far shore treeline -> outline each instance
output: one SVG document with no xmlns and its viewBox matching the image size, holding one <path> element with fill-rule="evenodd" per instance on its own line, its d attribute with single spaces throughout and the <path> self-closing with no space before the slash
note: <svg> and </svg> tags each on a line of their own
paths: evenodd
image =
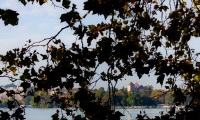
<svg viewBox="0 0 200 120">
<path fill-rule="evenodd" d="M 174 105 L 173 98 L 173 94 L 172 92 L 168 92 L 162 89 L 153 89 L 148 87 L 144 87 L 141 91 L 130 91 L 128 92 L 127 88 L 118 89 L 116 88 L 114 94 L 110 92 L 110 94 L 109 90 L 105 90 L 104 87 L 100 87 L 97 89 L 93 89 L 92 92 L 93 92 L 95 97 L 96 97 L 96 101 L 102 101 L 102 104 L 108 104 L 109 102 L 110 101 L 117 106 L 151 106 L 155 107 L 159 104 Z M 57 97 L 63 98 L 69 96 L 68 91 L 64 88 L 62 89 L 58 88 L 52 89 L 47 92 L 42 90 L 35 92 L 34 88 L 30 88 L 33 90 L 36 97 L 32 96 L 28 96 L 24 98 L 20 96 L 16 96 L 16 100 L 17 98 L 19 102 L 18 104 L 32 107 L 37 108 L 51 108 L 60 107 L 60 105 L 56 101 L 52 102 L 51 101 Z M 8 107 L 7 102 L 11 99 L 5 94 L 1 96 L 1 100 L 0 107 Z M 13 89 L 14 91 L 18 90 L 19 91 L 21 89 L 16 86 L 12 84 L 5 86 L 5 89 Z M 113 95 L 115 99 L 109 100 L 109 95 L 109 94 Z M 75 92 L 74 93 L 78 91 L 78 88 L 74 88 L 71 92 Z M 69 101 L 72 102 L 74 101 Z"/>
</svg>

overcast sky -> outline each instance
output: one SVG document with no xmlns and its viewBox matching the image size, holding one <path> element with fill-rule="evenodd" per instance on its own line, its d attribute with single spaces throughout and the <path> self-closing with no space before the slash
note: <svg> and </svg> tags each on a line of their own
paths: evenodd
<svg viewBox="0 0 200 120">
<path fill-rule="evenodd" d="M 0 54 L 4 54 L 5 52 L 14 48 L 20 48 L 25 44 L 27 40 L 31 39 L 33 41 L 39 41 L 45 38 L 48 38 L 56 34 L 60 29 L 66 25 L 66 23 L 60 23 L 60 15 L 65 12 L 64 10 L 59 8 L 55 8 L 51 3 L 45 4 L 41 6 L 37 4 L 32 5 L 30 3 L 25 6 L 24 6 L 16 0 L 0 0 L 0 8 L 5 9 L 12 9 L 18 11 L 19 15 L 19 22 L 18 26 L 10 26 L 12 25 L 4 26 L 4 25 L 2 21 L 0 21 Z M 153 85 L 155 89 L 156 88 L 161 88 L 160 84 L 156 84 L 156 77 L 152 76 L 151 77 L 145 76 L 141 79 L 138 78 L 136 74 L 134 74 L 134 77 L 127 77 L 121 82 L 117 85 L 118 88 L 127 87 L 128 82 L 133 82 L 133 83 L 137 82 L 142 85 Z M 70 30 L 65 30 L 57 37 L 63 39 L 61 40 L 65 40 L 66 44 L 70 45 L 76 38 L 72 33 Z M 91 16 L 93 17 L 88 17 L 84 22 L 84 24 L 90 24 L 95 23 L 99 21 L 102 21 L 103 19 L 97 16 Z M 80 2 L 80 0 L 75 0 L 75 4 L 76 3 L 80 13 L 83 15 L 86 11 L 82 10 L 83 6 L 83 2 Z M 102 86 L 106 88 L 107 88 L 107 83 L 102 82 L 97 84 L 97 88 Z M 197 40 L 195 40 L 190 43 L 194 48 L 198 48 L 199 44 L 195 44 Z M 1 82 L 0 80 L 0 84 L 3 85 L 8 83 L 10 82 L 6 81 Z"/>
</svg>

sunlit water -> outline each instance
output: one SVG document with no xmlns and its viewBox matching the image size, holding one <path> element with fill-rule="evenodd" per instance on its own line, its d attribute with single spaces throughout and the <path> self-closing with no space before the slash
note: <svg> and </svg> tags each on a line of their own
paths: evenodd
<svg viewBox="0 0 200 120">
<path fill-rule="evenodd" d="M 127 110 L 121 109 L 116 109 L 116 111 L 118 111 L 122 112 L 125 116 L 121 117 L 122 120 L 136 120 L 137 114 L 138 114 L 143 111 L 145 111 L 146 114 L 151 118 L 155 118 L 155 116 L 159 116 L 161 115 L 160 112 L 163 111 L 165 113 L 167 113 L 167 109 L 158 109 L 152 108 L 154 109 L 150 108 L 152 109 L 148 108 L 150 109 L 125 109 Z M 44 109 L 36 108 L 26 108 L 25 115 L 26 120 L 52 120 L 51 115 L 55 114 L 57 109 L 55 108 Z M 67 117 L 68 120 L 72 120 L 72 118 L 71 117 Z M 59 111 L 61 117 L 61 110 L 60 112 Z M 64 110 L 63 113 L 64 114 L 65 114 Z"/>
</svg>

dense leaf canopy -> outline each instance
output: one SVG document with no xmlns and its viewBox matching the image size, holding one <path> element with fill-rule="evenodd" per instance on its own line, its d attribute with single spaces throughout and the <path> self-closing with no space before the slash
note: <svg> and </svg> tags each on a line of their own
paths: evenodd
<svg viewBox="0 0 200 120">
<path fill-rule="evenodd" d="M 21 81 L 21 85 L 24 89 L 24 94 L 6 90 L 1 87 L 0 93 L 7 92 L 7 96 L 11 98 L 8 102 L 8 108 L 11 109 L 15 107 L 17 102 L 13 94 L 20 94 L 25 97 L 30 95 L 34 95 L 34 91 L 29 88 L 33 85 L 35 90 L 42 90 L 46 91 L 55 87 L 65 88 L 69 91 L 69 95 L 60 97 L 60 91 L 51 97 L 51 102 L 56 102 L 60 104 L 60 108 L 66 111 L 67 115 L 71 115 L 76 119 L 92 119 L 96 120 L 111 119 L 118 119 L 122 115 L 112 109 L 114 93 L 117 82 L 125 76 L 132 76 L 135 72 L 139 78 L 146 74 L 154 73 L 157 78 L 156 82 L 162 85 L 166 79 L 166 89 L 173 92 L 174 102 L 179 105 L 185 102 L 187 95 L 192 98 L 190 102 L 185 108 L 186 112 L 190 109 L 194 110 L 196 114 L 200 112 L 198 107 L 200 98 L 199 94 L 200 88 L 200 67 L 199 54 L 195 50 L 191 49 L 188 43 L 193 38 L 199 38 L 200 34 L 200 11 L 199 0 L 184 1 L 182 0 L 125 0 L 86 0 L 84 3 L 84 10 L 88 11 L 85 15 L 81 16 L 77 10 L 76 5 L 69 0 L 18 0 L 25 5 L 29 2 L 36 2 L 41 5 L 51 2 L 55 6 L 68 11 L 60 16 L 60 20 L 66 24 L 56 35 L 37 42 L 33 42 L 29 41 L 25 46 L 8 51 L 5 55 L 0 56 L 3 66 L 0 71 L 2 77 L 7 77 L 12 81 Z M 91 86 L 99 81 L 107 81 L 110 93 L 107 105 L 102 105 L 100 100 L 96 100 L 95 96 L 91 91 Z M 8 9 L 6 10 L 0 9 L 0 19 L 6 24 L 17 25 L 19 12 Z M 66 47 L 64 40 L 61 40 L 56 37 L 65 29 L 71 29 L 77 38 L 70 47 Z M 109 22 L 105 22 L 94 24 L 85 25 L 83 21 L 89 14 L 102 16 Z M 23 119 L 23 109 L 18 108 L 12 116 L 9 116 L 7 112 L 1 111 L 1 119 L 7 119 L 11 117 Z M 76 82 L 80 87 L 76 93 L 71 92 Z M 75 115 L 74 113 L 77 109 L 83 112 L 85 116 Z M 107 67 L 102 71 L 97 71 L 98 68 L 106 64 Z M 177 79 L 182 79 L 182 86 L 176 84 Z M 37 49 L 41 47 L 46 49 L 44 53 Z M 35 96 L 37 102 L 40 96 Z M 56 113 L 52 118 L 57 119 Z M 38 67 L 41 62 L 45 64 Z M 58 3 L 60 6 L 55 5 Z"/>
</svg>

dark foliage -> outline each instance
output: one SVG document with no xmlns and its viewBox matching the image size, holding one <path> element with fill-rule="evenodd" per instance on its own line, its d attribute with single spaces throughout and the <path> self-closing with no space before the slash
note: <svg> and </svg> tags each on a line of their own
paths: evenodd
<svg viewBox="0 0 200 120">
<path fill-rule="evenodd" d="M 84 3 L 84 10 L 89 10 L 82 18 L 75 5 L 69 0 L 18 0 L 25 5 L 29 2 L 35 2 L 42 5 L 48 1 L 57 7 L 54 2 L 62 3 L 60 7 L 69 11 L 62 14 L 60 18 L 61 22 L 66 22 L 66 26 L 61 29 L 57 34 L 52 37 L 33 43 L 30 40 L 25 46 L 8 51 L 5 55 L 0 56 L 3 67 L 0 71 L 1 77 L 6 77 L 13 81 L 22 81 L 21 86 L 25 89 L 21 92 L 17 91 L 1 89 L 1 93 L 6 92 L 6 95 L 11 98 L 7 103 L 10 110 L 19 105 L 14 96 L 17 94 L 26 97 L 35 94 L 29 88 L 33 85 L 36 90 L 42 90 L 46 91 L 52 88 L 66 88 L 69 92 L 68 96 L 62 96 L 56 93 L 51 102 L 57 102 L 62 110 L 66 111 L 67 115 L 71 115 L 75 120 L 96 119 L 104 119 L 108 120 L 119 119 L 122 114 L 114 110 L 111 105 L 116 103 L 113 101 L 116 84 L 119 80 L 123 80 L 123 76 L 133 76 L 135 72 L 140 79 L 145 74 L 149 75 L 154 70 L 157 77 L 157 83 L 163 85 L 166 79 L 166 89 L 173 92 L 174 101 L 177 105 L 184 104 L 187 95 L 193 99 L 185 106 L 184 111 L 176 115 L 172 109 L 168 116 L 164 115 L 160 118 L 154 118 L 163 120 L 176 119 L 189 119 L 199 114 L 199 103 L 200 74 L 199 53 L 197 53 L 187 44 L 191 39 L 200 35 L 200 29 L 199 25 L 200 21 L 199 0 L 190 1 L 194 4 L 189 5 L 185 2 L 181 0 L 172 1 L 158 0 L 132 0 L 128 1 L 118 0 L 86 0 Z M 99 81 L 107 81 L 109 90 L 108 105 L 102 105 L 100 101 L 96 101 L 95 95 L 91 92 L 90 88 L 95 85 Z M 0 17 L 4 22 L 5 25 L 17 25 L 18 21 L 17 17 L 19 14 L 15 11 L 8 9 L 6 10 L 0 9 Z M 56 38 L 64 29 L 71 29 L 78 40 L 73 43 L 70 47 L 67 47 L 62 40 Z M 89 14 L 96 14 L 110 20 L 110 22 L 98 23 L 95 25 L 84 25 L 83 21 Z M 23 119 L 24 110 L 20 108 L 15 108 L 15 113 L 10 116 L 8 112 L 1 111 L 1 119 L 7 119 L 11 118 L 18 119 Z M 72 92 L 75 83 L 79 84 L 80 88 L 76 93 Z M 184 86 L 182 87 L 175 83 L 180 76 Z M 46 48 L 46 52 L 42 53 L 39 49 L 40 46 L 44 46 L 45 43 Z M 75 110 L 81 110 L 85 115 L 75 115 Z M 54 119 L 59 119 L 58 112 L 51 117 Z M 101 71 L 97 69 L 103 65 L 108 67 Z M 35 96 L 34 102 L 40 101 L 40 96 Z M 37 69 L 40 62 L 45 63 Z M 138 116 L 138 119 L 144 119 L 144 116 Z M 175 115 L 176 118 L 170 117 Z M 91 45 L 95 42 L 95 46 Z M 24 72 L 20 73 L 21 69 Z"/>
</svg>

